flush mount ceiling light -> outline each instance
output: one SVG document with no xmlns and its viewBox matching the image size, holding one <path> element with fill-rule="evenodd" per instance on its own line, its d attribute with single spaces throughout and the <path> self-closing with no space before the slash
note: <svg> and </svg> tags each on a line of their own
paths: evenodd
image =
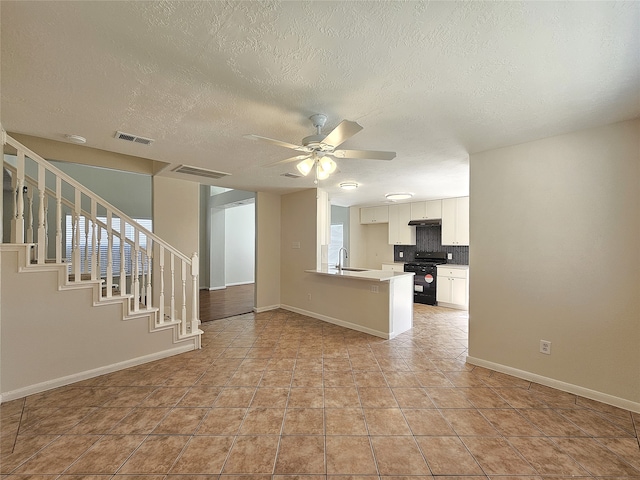
<svg viewBox="0 0 640 480">
<path fill-rule="evenodd" d="M 359 187 L 358 183 L 354 182 L 344 182 L 339 184 L 340 187 L 345 190 L 353 190 Z"/>
<path fill-rule="evenodd" d="M 66 134 L 65 137 L 70 142 L 78 144 L 82 144 L 86 143 L 86 138 L 83 137 L 79 135 L 71 134 Z"/>
<path fill-rule="evenodd" d="M 403 192 L 399 192 L 397 193 L 391 193 L 385 194 L 386 199 L 393 201 L 409 199 L 414 195 L 411 193 Z"/>
</svg>

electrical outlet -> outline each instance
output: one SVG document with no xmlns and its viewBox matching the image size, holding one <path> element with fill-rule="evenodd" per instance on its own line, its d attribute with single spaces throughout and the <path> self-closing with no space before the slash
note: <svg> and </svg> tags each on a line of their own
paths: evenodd
<svg viewBox="0 0 640 480">
<path fill-rule="evenodd" d="M 447 259 L 450 260 L 452 260 L 452 253 L 448 253 L 447 255 Z"/>
<path fill-rule="evenodd" d="M 312 297 L 311 293 L 308 293 L 308 299 L 309 301 L 313 298 Z"/>
<path fill-rule="evenodd" d="M 551 354 L 551 342 L 549 341 L 544 340 L 540 340 L 540 353 L 541 353 L 549 355 Z"/>
<path fill-rule="evenodd" d="M 403 258 L 403 251 L 400 251 L 399 254 L 399 258 Z"/>
<path fill-rule="evenodd" d="M 373 293 L 379 293 L 379 287 L 376 285 L 372 285 L 370 290 L 372 294 Z"/>
<path fill-rule="evenodd" d="M 294 242 L 292 242 L 292 248 L 295 249 L 300 249 L 301 247 L 301 243 L 298 241 Z"/>
</svg>

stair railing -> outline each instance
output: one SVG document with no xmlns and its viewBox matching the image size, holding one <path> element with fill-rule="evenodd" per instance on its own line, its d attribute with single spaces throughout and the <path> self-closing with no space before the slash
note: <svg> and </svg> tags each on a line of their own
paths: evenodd
<svg viewBox="0 0 640 480">
<path fill-rule="evenodd" d="M 198 283 L 199 267 L 197 252 L 188 257 L 102 198 L 2 131 L 2 143 L 16 149 L 16 166 L 4 161 L 4 167 L 12 173 L 13 201 L 13 217 L 11 223 L 11 243 L 35 243 L 34 260 L 36 264 L 45 264 L 49 245 L 49 203 L 55 202 L 55 263 L 62 263 L 64 246 L 63 211 L 67 209 L 71 218 L 71 246 L 70 273 L 75 282 L 103 279 L 106 297 L 113 297 L 114 276 L 119 276 L 120 296 L 130 296 L 134 313 L 140 311 L 141 303 L 144 309 L 154 309 L 153 289 L 158 288 L 156 324 L 180 323 L 180 336 L 198 333 Z M 113 272 L 113 256 L 115 246 L 119 243 L 120 272 Z M 127 289 L 126 254 L 128 249 L 129 255 L 131 285 Z M 106 256 L 101 256 L 99 247 L 106 232 Z M 181 289 L 176 292 L 176 264 L 180 273 Z M 159 271 L 151 272 L 154 257 Z M 37 217 L 33 215 L 34 204 L 37 205 Z M 164 271 L 167 260 L 170 266 L 169 272 Z M 84 239 L 84 258 L 82 258 L 82 239 Z M 104 212 L 103 221 L 97 213 Z M 169 281 L 165 283 L 165 276 L 169 276 Z M 191 292 L 186 288 L 190 282 Z M 180 312 L 175 308 L 179 302 Z M 169 283 L 169 291 L 164 288 Z"/>
</svg>

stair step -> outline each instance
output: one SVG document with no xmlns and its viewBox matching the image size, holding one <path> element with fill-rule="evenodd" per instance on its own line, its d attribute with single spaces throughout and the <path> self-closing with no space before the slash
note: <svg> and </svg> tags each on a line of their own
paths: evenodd
<svg viewBox="0 0 640 480">
<path fill-rule="evenodd" d="M 118 286 L 113 286 L 112 289 L 112 296 L 119 296 L 122 294 L 121 293 Z M 107 293 L 107 288 L 103 286 L 102 289 L 102 297 L 106 297 Z"/>
<path fill-rule="evenodd" d="M 60 263 L 57 262 L 56 259 L 45 259 L 45 264 L 67 264 L 70 263 L 67 259 L 63 258 Z M 38 264 L 37 260 L 33 259 L 30 262 L 31 265 L 36 265 Z"/>
<path fill-rule="evenodd" d="M 82 273 L 80 279 L 80 281 L 88 281 L 92 280 L 91 275 L 90 273 Z M 69 282 L 75 282 L 75 274 L 69 274 Z M 103 281 L 105 280 L 100 280 Z"/>
</svg>

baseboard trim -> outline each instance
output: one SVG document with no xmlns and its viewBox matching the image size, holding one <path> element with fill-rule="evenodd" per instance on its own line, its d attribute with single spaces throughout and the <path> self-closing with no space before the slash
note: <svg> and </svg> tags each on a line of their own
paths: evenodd
<svg viewBox="0 0 640 480">
<path fill-rule="evenodd" d="M 246 285 L 253 284 L 256 282 L 254 281 L 249 281 L 245 282 L 242 282 L 228 283 L 227 282 L 226 287 L 235 286 Z"/>
<path fill-rule="evenodd" d="M 593 400 L 637 413 L 640 413 L 640 403 L 632 401 L 583 387 L 518 369 L 478 358 L 467 356 L 466 361 L 470 364 L 486 368 L 510 375 L 519 378 L 587 398 Z"/>
<path fill-rule="evenodd" d="M 282 304 L 280 308 L 297 313 L 340 326 L 365 333 L 385 339 L 390 339 L 395 336 L 393 333 L 389 334 L 366 327 L 360 325 L 324 315 L 314 312 L 309 311 L 292 306 Z"/>
<path fill-rule="evenodd" d="M 253 310 L 254 313 L 259 313 L 275 310 L 282 307 L 278 304 L 279 305 L 274 305 L 262 307 L 254 307 Z"/>
<path fill-rule="evenodd" d="M 222 290 L 226 289 L 226 286 L 220 286 L 218 287 L 208 287 L 207 290 L 212 291 Z"/>
<path fill-rule="evenodd" d="M 147 363 L 190 351 L 195 349 L 193 344 L 186 344 L 181 346 L 128 360 L 59 378 L 43 382 L 0 394 L 0 403 L 17 399 L 74 383 L 127 368 Z"/>
</svg>

